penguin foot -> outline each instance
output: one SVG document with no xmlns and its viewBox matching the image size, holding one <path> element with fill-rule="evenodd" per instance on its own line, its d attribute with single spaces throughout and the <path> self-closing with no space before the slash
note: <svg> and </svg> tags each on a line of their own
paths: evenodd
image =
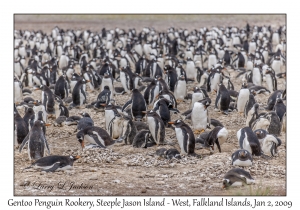
<svg viewBox="0 0 300 210">
<path fill-rule="evenodd" d="M 195 129 L 194 134 L 200 134 L 204 132 L 206 130 L 203 129 L 201 130 L 196 130 Z"/>
</svg>

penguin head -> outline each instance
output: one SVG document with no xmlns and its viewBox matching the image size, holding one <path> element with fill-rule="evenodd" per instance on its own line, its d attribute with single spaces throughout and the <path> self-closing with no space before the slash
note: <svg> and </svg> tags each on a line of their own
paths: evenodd
<svg viewBox="0 0 300 210">
<path fill-rule="evenodd" d="M 78 160 L 78 159 L 82 157 L 79 156 L 69 156 L 70 159 L 74 161 Z"/>
<path fill-rule="evenodd" d="M 268 132 L 267 131 L 262 129 L 257 129 L 259 130 L 255 130 L 254 132 L 258 139 L 262 139 L 265 138 Z"/>
<path fill-rule="evenodd" d="M 180 127 L 185 124 L 182 120 L 179 119 L 174 121 L 168 122 L 168 124 L 172 124 L 176 127 Z"/>
<path fill-rule="evenodd" d="M 223 179 L 223 186 L 222 187 L 223 189 L 226 188 L 230 187 L 232 184 L 230 180 L 228 179 Z"/>
<path fill-rule="evenodd" d="M 84 148 L 84 131 L 82 130 L 80 131 L 76 134 L 77 139 L 81 145 L 82 149 Z"/>
</svg>

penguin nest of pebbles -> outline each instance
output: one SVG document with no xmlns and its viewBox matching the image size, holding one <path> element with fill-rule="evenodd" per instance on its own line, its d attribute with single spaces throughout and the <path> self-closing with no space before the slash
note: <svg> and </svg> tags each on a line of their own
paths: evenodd
<svg viewBox="0 0 300 210">
<path fill-rule="evenodd" d="M 77 125 L 59 127 L 53 126 L 55 119 L 48 119 L 47 123 L 52 123 L 52 126 L 47 127 L 45 135 L 51 151 L 51 155 L 78 156 L 82 157 L 74 162 L 72 170 L 48 173 L 38 172 L 34 170 L 21 171 L 31 164 L 27 152 L 27 145 L 20 154 L 15 148 L 14 158 L 15 178 L 15 195 L 102 195 L 106 196 L 125 195 L 145 195 L 149 196 L 158 195 L 235 195 L 233 190 L 222 190 L 222 179 L 227 172 L 235 167 L 231 165 L 231 154 L 240 148 L 236 135 L 237 131 L 245 126 L 246 119 L 234 110 L 225 116 L 222 112 L 214 111 L 214 107 L 217 94 L 213 92 L 208 93 L 211 103 L 207 108 L 211 118 L 219 120 L 228 131 L 228 137 L 221 147 L 221 154 L 216 147 L 212 155 L 209 150 L 204 149 L 195 149 L 195 153 L 203 156 L 199 158 L 189 155 L 181 154 L 181 159 L 168 159 L 155 155 L 156 150 L 161 148 L 181 150 L 174 129 L 165 128 L 165 141 L 173 145 L 162 145 L 145 148 L 133 148 L 133 146 L 122 143 L 117 143 L 105 148 L 82 149 L 76 137 L 77 131 Z M 272 195 L 286 195 L 286 150 L 285 146 L 286 142 L 285 131 L 279 137 L 282 143 L 278 150 L 278 154 L 271 158 L 253 157 L 253 166 L 245 167 L 240 167 L 249 172 L 256 179 L 256 183 L 253 187 L 254 190 L 262 186 L 272 186 Z M 69 116 L 78 116 L 83 112 L 88 113 L 94 121 L 94 125 L 105 129 L 105 113 L 84 106 L 79 108 L 73 108 L 69 110 Z M 91 187 L 88 189 L 80 189 L 64 190 L 54 187 L 50 192 L 47 188 L 37 189 L 28 183 L 32 183 L 37 180 L 45 185 L 56 185 L 60 182 L 65 182 L 68 186 L 73 182 L 78 185 L 83 184 Z M 182 118 L 181 114 L 189 109 L 191 100 L 185 100 L 179 102 L 177 108 L 181 113 L 171 115 L 171 122 Z M 259 105 L 259 112 L 264 110 L 267 105 L 268 96 L 259 93 L 254 97 Z M 131 94 L 126 93 L 114 96 L 116 105 L 122 106 L 131 98 Z M 237 93 L 242 85 L 242 78 L 234 79 L 239 72 L 232 71 L 229 75 Z M 99 90 L 90 91 L 90 87 L 87 85 L 87 105 L 97 100 Z M 31 97 L 36 100 L 41 100 L 41 90 L 36 90 L 23 97 Z M 285 79 L 278 78 L 277 90 L 285 90 Z M 188 81 L 186 89 L 191 95 L 196 84 Z M 25 115 L 25 107 L 16 107 L 21 117 Z M 114 80 L 115 87 L 122 87 L 121 81 Z M 184 121 L 188 126 L 192 127 L 191 119 L 185 119 Z M 196 143 L 196 148 L 199 148 L 199 143 Z M 145 33 L 150 29 L 144 28 Z M 181 64 L 185 67 L 185 63 Z"/>
</svg>

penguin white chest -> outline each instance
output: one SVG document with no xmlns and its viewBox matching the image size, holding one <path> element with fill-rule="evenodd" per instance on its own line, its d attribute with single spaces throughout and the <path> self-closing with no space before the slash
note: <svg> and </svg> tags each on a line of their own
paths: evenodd
<svg viewBox="0 0 300 210">
<path fill-rule="evenodd" d="M 180 147 L 181 149 L 181 153 L 183 154 L 187 154 L 185 150 L 184 149 L 184 136 L 182 132 L 182 129 L 180 128 L 175 128 L 176 136 L 177 139 Z"/>
<path fill-rule="evenodd" d="M 186 66 L 186 74 L 187 78 L 191 79 L 195 79 L 197 74 L 194 63 L 193 61 L 189 61 Z"/>
<path fill-rule="evenodd" d="M 201 93 L 193 93 L 192 98 L 191 109 L 193 107 L 194 103 L 198 101 L 203 99 L 203 94 Z"/>
<path fill-rule="evenodd" d="M 211 79 L 211 90 L 213 90 L 217 91 L 217 88 L 219 81 L 220 83 L 221 77 L 219 73 L 215 73 L 214 77 Z"/>
<path fill-rule="evenodd" d="M 215 66 L 217 62 L 216 56 L 214 55 L 209 55 L 208 60 L 208 69 L 211 69 L 213 67 L 211 66 Z"/>
<path fill-rule="evenodd" d="M 147 117 L 147 120 L 149 125 L 149 129 L 151 133 L 151 134 L 153 137 L 155 141 L 156 143 L 157 141 L 155 133 L 155 130 L 156 126 L 155 119 L 152 117 Z"/>
<path fill-rule="evenodd" d="M 80 106 L 82 106 L 84 101 L 85 97 L 81 90 L 80 91 Z"/>
<path fill-rule="evenodd" d="M 178 80 L 178 82 L 175 90 L 174 91 L 174 95 L 176 99 L 179 99 L 184 100 L 184 99 L 186 95 L 186 84 L 185 80 Z"/>
<path fill-rule="evenodd" d="M 276 75 L 277 74 L 281 73 L 281 65 L 280 60 L 274 60 L 271 67 L 274 69 Z"/>
<path fill-rule="evenodd" d="M 237 102 L 237 106 L 238 112 L 242 112 L 240 113 L 244 112 L 245 106 L 247 102 L 249 99 L 249 97 L 250 93 L 248 89 L 241 89 L 239 93 L 238 99 Z"/>
<path fill-rule="evenodd" d="M 201 103 L 197 102 L 194 105 L 191 116 L 192 122 L 194 129 L 200 130 L 202 129 L 206 129 L 207 125 L 207 110 L 205 110 L 203 105 Z"/>
<path fill-rule="evenodd" d="M 242 143 L 243 147 L 242 149 L 244 149 L 250 152 L 250 154 L 252 154 L 252 150 L 250 144 L 248 140 L 247 133 L 245 133 L 245 138 L 243 140 L 243 145 Z"/>
<path fill-rule="evenodd" d="M 20 87 L 19 82 L 14 82 L 14 87 L 15 99 L 14 97 L 16 103 L 17 102 L 21 102 L 22 100 L 23 95 L 22 93 L 22 89 Z"/>
<path fill-rule="evenodd" d="M 121 71 L 120 74 L 120 79 L 123 89 L 124 87 L 125 92 L 129 92 L 127 85 L 126 74 L 125 73 Z"/>
<path fill-rule="evenodd" d="M 261 86 L 261 82 L 262 80 L 260 70 L 258 68 L 254 68 L 252 72 L 253 74 L 253 84 L 259 86 Z"/>
<path fill-rule="evenodd" d="M 272 89 L 274 88 L 273 85 L 273 81 L 270 75 L 268 74 L 266 74 L 266 82 L 268 89 L 271 93 L 275 90 Z"/>
<path fill-rule="evenodd" d="M 105 118 L 106 130 L 108 131 L 109 124 L 114 117 L 114 111 L 112 110 L 105 110 Z"/>
</svg>

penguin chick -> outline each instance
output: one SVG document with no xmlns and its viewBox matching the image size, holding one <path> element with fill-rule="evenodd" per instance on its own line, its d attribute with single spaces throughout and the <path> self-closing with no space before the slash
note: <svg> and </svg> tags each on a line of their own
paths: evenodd
<svg viewBox="0 0 300 210">
<path fill-rule="evenodd" d="M 79 129 L 79 131 L 84 129 L 89 126 L 94 126 L 94 121 L 93 121 L 88 113 L 81 113 L 82 117 L 78 122 L 77 129 L 78 131 Z"/>
<path fill-rule="evenodd" d="M 181 159 L 181 156 L 178 150 L 176 149 L 170 149 L 166 151 L 165 152 L 165 156 L 167 159 L 171 159 L 175 158 L 177 159 Z"/>
<path fill-rule="evenodd" d="M 250 174 L 250 173 L 240 168 L 234 168 L 229 171 L 224 175 L 223 184 L 223 188 L 241 186 L 245 184 L 254 184 L 255 182 L 255 181 Z"/>
<path fill-rule="evenodd" d="M 32 165 L 22 170 L 30 169 L 29 168 L 41 169 L 42 171 L 51 172 L 63 170 L 69 170 L 73 168 L 73 163 L 81 157 L 79 156 L 63 156 L 53 155 L 51 156 L 43 157 L 32 163 Z"/>
</svg>

